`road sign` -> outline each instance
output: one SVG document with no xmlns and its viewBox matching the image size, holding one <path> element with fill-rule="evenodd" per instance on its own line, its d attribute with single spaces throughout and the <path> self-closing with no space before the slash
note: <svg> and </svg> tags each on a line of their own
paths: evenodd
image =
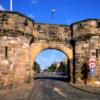
<svg viewBox="0 0 100 100">
<path fill-rule="evenodd" d="M 96 66 L 96 58 L 93 56 L 91 56 L 89 60 L 89 67 L 91 68 L 95 68 Z"/>
<path fill-rule="evenodd" d="M 96 63 L 92 62 L 90 63 L 89 64 L 90 69 L 91 68 L 95 68 L 96 67 Z"/>
<path fill-rule="evenodd" d="M 93 62 L 95 63 L 96 62 L 96 58 L 93 56 L 91 56 L 89 60 L 90 63 Z"/>
<path fill-rule="evenodd" d="M 92 78 L 95 74 L 95 68 L 91 68 L 90 71 L 90 76 L 92 76 Z"/>
</svg>

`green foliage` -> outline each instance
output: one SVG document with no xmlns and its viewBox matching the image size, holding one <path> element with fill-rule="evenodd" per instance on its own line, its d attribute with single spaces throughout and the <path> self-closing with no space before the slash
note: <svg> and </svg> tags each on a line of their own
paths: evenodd
<svg viewBox="0 0 100 100">
<path fill-rule="evenodd" d="M 38 74 L 40 71 L 40 65 L 35 61 L 33 66 L 33 70 L 37 72 Z"/>
<path fill-rule="evenodd" d="M 56 70 L 57 66 L 56 64 L 52 64 L 49 68 L 48 66 L 48 71 L 53 72 Z"/>
<path fill-rule="evenodd" d="M 66 70 L 67 66 L 64 62 L 60 62 L 60 66 L 56 69 L 62 70 L 66 72 L 67 68 Z"/>
</svg>

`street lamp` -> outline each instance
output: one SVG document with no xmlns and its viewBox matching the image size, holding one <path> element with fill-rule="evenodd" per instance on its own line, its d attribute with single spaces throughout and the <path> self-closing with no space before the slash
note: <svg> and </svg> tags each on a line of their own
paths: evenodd
<svg viewBox="0 0 100 100">
<path fill-rule="evenodd" d="M 10 0 L 10 11 L 12 11 L 12 0 Z"/>
<path fill-rule="evenodd" d="M 54 9 L 51 10 L 52 15 L 52 19 L 54 17 L 54 13 L 57 11 Z"/>
</svg>

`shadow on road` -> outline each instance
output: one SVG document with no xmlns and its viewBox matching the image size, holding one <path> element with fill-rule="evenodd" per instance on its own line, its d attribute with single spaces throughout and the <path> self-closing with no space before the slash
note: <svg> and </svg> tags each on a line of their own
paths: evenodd
<svg viewBox="0 0 100 100">
<path fill-rule="evenodd" d="M 34 80 L 42 80 L 40 79 L 47 80 L 54 80 L 66 82 L 69 82 L 68 78 L 66 77 L 68 76 L 56 76 L 58 77 L 50 76 L 36 76 L 35 75 Z"/>
</svg>

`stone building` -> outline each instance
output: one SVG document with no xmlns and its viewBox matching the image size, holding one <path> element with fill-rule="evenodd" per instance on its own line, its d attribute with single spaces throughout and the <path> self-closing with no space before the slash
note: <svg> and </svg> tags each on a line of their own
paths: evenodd
<svg viewBox="0 0 100 100">
<path fill-rule="evenodd" d="M 17 12 L 1 11 L 0 12 L 0 81 L 4 80 L 3 81 L 3 83 L 8 84 L 13 83 L 22 82 L 28 77 L 32 77 L 34 72 L 32 69 L 35 58 L 38 54 L 40 52 L 46 49 L 51 48 L 59 50 L 65 53 L 67 56 L 69 60 L 70 71 L 71 79 L 73 79 L 73 76 L 77 82 L 77 78 L 80 78 L 80 69 L 84 61 L 88 61 L 90 56 L 92 55 L 96 57 L 96 79 L 100 81 L 100 20 L 98 19 L 89 19 L 85 20 L 69 25 L 60 25 L 50 24 L 40 23 L 36 23 L 32 20 L 24 15 Z M 73 38 L 76 42 L 75 47 L 75 53 L 73 53 L 73 47 L 70 43 L 71 40 L 73 40 Z M 73 75 L 74 72 L 74 76 Z"/>
</svg>

